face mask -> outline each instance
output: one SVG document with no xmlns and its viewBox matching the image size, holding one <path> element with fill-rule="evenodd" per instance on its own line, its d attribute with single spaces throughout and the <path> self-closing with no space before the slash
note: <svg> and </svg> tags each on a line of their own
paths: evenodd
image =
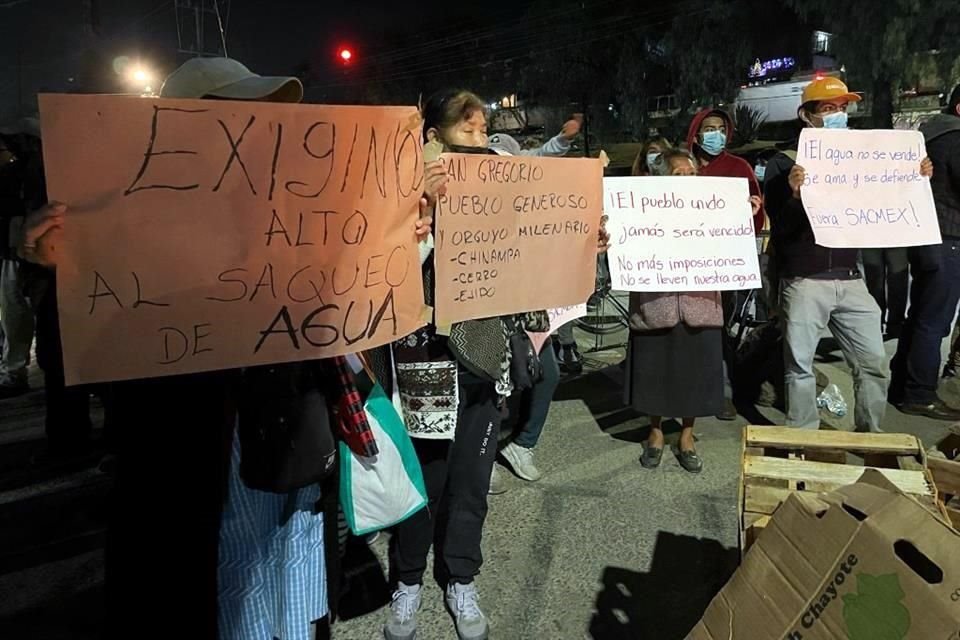
<svg viewBox="0 0 960 640">
<path fill-rule="evenodd" d="M 646 161 L 648 169 L 652 172 L 655 170 L 655 166 L 658 162 L 662 154 L 658 152 L 648 153 L 646 157 Z"/>
<path fill-rule="evenodd" d="M 701 148 L 708 154 L 712 156 L 719 155 L 723 150 L 726 144 L 726 134 L 722 131 L 709 131 L 703 134 L 703 138 L 700 144 Z"/>
<path fill-rule="evenodd" d="M 755 175 L 758 181 L 763 181 L 765 173 L 765 165 L 757 165 L 755 168 Z"/>
<path fill-rule="evenodd" d="M 845 112 L 840 111 L 822 116 L 823 128 L 830 129 L 846 129 L 848 125 L 848 114 Z"/>
<path fill-rule="evenodd" d="M 496 152 L 486 147 L 478 147 L 447 144 L 445 146 L 448 151 L 456 153 L 475 154 L 495 154 Z"/>
</svg>

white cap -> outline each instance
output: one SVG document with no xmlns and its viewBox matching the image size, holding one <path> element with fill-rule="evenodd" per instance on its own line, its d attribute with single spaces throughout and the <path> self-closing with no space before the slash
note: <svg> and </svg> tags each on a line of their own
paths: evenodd
<svg viewBox="0 0 960 640">
<path fill-rule="evenodd" d="M 489 137 L 487 146 L 495 151 L 503 151 L 510 155 L 521 155 L 522 147 L 516 139 L 509 135 L 501 133 L 497 133 Z"/>
<path fill-rule="evenodd" d="M 256 100 L 270 97 L 272 101 L 295 103 L 303 98 L 303 87 L 299 79 L 292 77 L 270 77 L 257 75 L 238 61 L 228 58 L 201 57 L 189 60 L 168 76 L 161 89 L 160 96 L 167 98 L 190 98 L 197 99 L 207 97 L 242 100 Z"/>
</svg>

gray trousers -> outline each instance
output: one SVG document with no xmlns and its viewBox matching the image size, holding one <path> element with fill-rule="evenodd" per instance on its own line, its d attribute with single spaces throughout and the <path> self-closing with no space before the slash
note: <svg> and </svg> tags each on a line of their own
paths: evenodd
<svg viewBox="0 0 960 640">
<path fill-rule="evenodd" d="M 30 352 L 35 330 L 34 311 L 29 299 L 28 282 L 24 282 L 19 275 L 21 265 L 17 261 L 5 259 L 0 262 L 0 319 L 5 337 L 3 348 L 3 357 L 0 363 L 0 382 L 8 382 L 18 378 L 25 379 L 30 358 Z"/>
<path fill-rule="evenodd" d="M 801 278 L 781 281 L 781 295 L 784 319 L 784 346 L 787 422 L 789 426 L 817 429 L 820 423 L 818 407 L 816 403 L 817 391 L 813 365 L 817 347 L 824 330 L 828 328 L 837 341 L 853 374 L 855 399 L 854 421 L 857 431 L 879 431 L 886 409 L 889 378 L 887 359 L 882 340 L 880 309 L 868 291 L 863 280 L 821 280 Z"/>
</svg>

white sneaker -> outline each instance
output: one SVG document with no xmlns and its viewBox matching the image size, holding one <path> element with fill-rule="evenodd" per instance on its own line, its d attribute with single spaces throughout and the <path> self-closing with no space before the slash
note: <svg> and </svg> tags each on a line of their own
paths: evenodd
<svg viewBox="0 0 960 640">
<path fill-rule="evenodd" d="M 417 626 L 416 615 L 421 605 L 421 585 L 410 586 L 401 582 L 393 595 L 387 619 L 383 629 L 385 640 L 413 640 L 416 635 Z"/>
<path fill-rule="evenodd" d="M 542 476 L 541 472 L 537 469 L 533 463 L 533 450 L 510 442 L 501 452 L 501 453 L 517 476 L 524 480 L 532 482 L 538 481 Z"/>
<path fill-rule="evenodd" d="M 508 488 L 503 478 L 499 473 L 495 463 L 491 473 L 490 486 L 488 491 L 488 495 L 499 495 L 507 492 Z"/>
<path fill-rule="evenodd" d="M 474 583 L 464 585 L 452 583 L 447 587 L 446 598 L 447 607 L 454 619 L 459 640 L 487 640 L 489 628 L 487 620 L 479 607 L 479 596 Z"/>
</svg>

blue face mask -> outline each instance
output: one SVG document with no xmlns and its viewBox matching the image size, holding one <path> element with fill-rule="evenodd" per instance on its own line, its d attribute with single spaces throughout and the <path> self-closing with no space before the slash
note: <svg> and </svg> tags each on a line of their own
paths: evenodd
<svg viewBox="0 0 960 640">
<path fill-rule="evenodd" d="M 652 172 L 655 170 L 655 166 L 658 162 L 662 154 L 658 152 L 648 153 L 646 157 L 646 161 L 648 169 Z"/>
<path fill-rule="evenodd" d="M 822 116 L 823 128 L 830 129 L 846 129 L 848 126 L 848 113 L 841 111 L 840 111 Z"/>
<path fill-rule="evenodd" d="M 719 155 L 725 147 L 727 141 L 726 134 L 722 131 L 707 131 L 702 136 L 702 141 L 700 144 L 701 148 L 708 154 L 712 156 Z"/>
<path fill-rule="evenodd" d="M 756 165 L 754 170 L 757 180 L 762 182 L 764 178 L 765 172 L 765 165 Z"/>
</svg>

